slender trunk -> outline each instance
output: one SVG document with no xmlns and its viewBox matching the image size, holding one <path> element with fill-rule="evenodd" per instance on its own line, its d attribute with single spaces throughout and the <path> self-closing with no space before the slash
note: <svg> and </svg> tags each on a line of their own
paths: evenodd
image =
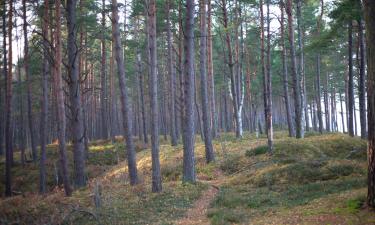
<svg viewBox="0 0 375 225">
<path fill-rule="evenodd" d="M 325 78 L 324 89 L 324 101 L 325 115 L 326 127 L 326 131 L 329 132 L 331 131 L 330 121 L 329 106 L 328 88 L 328 86 L 329 74 L 327 73 Z"/>
<path fill-rule="evenodd" d="M 267 104 L 266 109 L 267 107 L 266 113 L 267 134 L 268 140 L 268 150 L 271 155 L 273 152 L 273 132 L 272 105 L 272 84 L 271 63 L 271 43 L 270 22 L 271 24 L 270 17 L 270 0 L 267 0 L 267 58 L 266 69 L 267 71 L 266 88 L 267 89 L 266 94 Z"/>
<path fill-rule="evenodd" d="M 362 139 L 366 139 L 367 135 L 366 122 L 367 124 L 366 115 L 366 83 L 365 66 L 366 68 L 365 59 L 365 39 L 363 36 L 363 23 L 361 18 L 358 22 L 358 27 L 359 27 L 358 31 L 359 37 L 358 36 L 359 41 L 360 55 L 360 61 L 359 82 L 359 107 L 360 113 L 361 133 L 361 137 Z"/>
<path fill-rule="evenodd" d="M 354 116 L 353 112 L 354 104 L 354 93 L 353 74 L 353 63 L 352 54 L 353 56 L 352 47 L 352 21 L 349 21 L 348 26 L 348 63 L 349 67 L 348 88 L 348 131 L 350 136 L 354 136 Z"/>
<path fill-rule="evenodd" d="M 23 21 L 24 43 L 24 59 L 23 61 L 27 86 L 27 104 L 28 122 L 30 135 L 32 152 L 33 160 L 35 163 L 37 160 L 37 146 L 35 134 L 34 122 L 32 112 L 32 86 L 30 78 L 29 69 L 29 48 L 28 44 L 27 27 L 28 26 L 27 17 L 26 10 L 27 12 L 26 5 L 26 0 L 22 0 L 23 10 Z"/>
<path fill-rule="evenodd" d="M 177 130 L 176 123 L 176 118 L 175 113 L 176 115 L 175 106 L 175 94 L 176 76 L 175 71 L 173 67 L 173 54 L 172 35 L 171 26 L 172 26 L 170 17 L 171 5 L 171 0 L 168 0 L 167 17 L 167 31 L 168 53 L 168 72 L 170 80 L 170 111 L 171 127 L 170 131 L 171 141 L 171 145 L 176 147 L 177 143 L 177 139 L 176 130 Z"/>
<path fill-rule="evenodd" d="M 194 0 L 186 0 L 186 11 L 184 39 L 184 51 L 185 55 L 184 70 L 185 77 L 184 75 L 184 106 L 185 114 L 184 112 L 183 141 L 183 182 L 196 182 L 195 163 L 194 151 L 195 135 L 195 129 L 194 120 L 195 116 L 194 109 L 194 75 L 195 77 L 194 68 L 194 4 Z"/>
<path fill-rule="evenodd" d="M 341 113 L 340 111 L 341 116 L 341 120 L 342 124 L 343 133 L 346 133 L 345 124 L 344 120 L 345 121 L 344 113 L 343 104 L 342 94 L 340 91 L 339 95 L 340 101 L 340 107 Z"/>
<path fill-rule="evenodd" d="M 207 18 L 206 5 L 206 0 L 200 0 L 200 59 L 200 66 L 201 88 L 202 111 L 202 115 L 205 147 L 206 159 L 207 164 L 214 161 L 214 153 L 212 143 L 212 136 L 210 123 L 211 119 L 211 115 L 209 109 L 208 93 L 208 89 L 207 70 L 206 72 L 207 64 L 207 37 L 206 39 L 207 33 L 207 29 L 206 22 Z"/>
<path fill-rule="evenodd" d="M 287 0 L 286 8 L 286 12 L 288 16 L 288 22 L 289 40 L 290 48 L 291 66 L 291 70 L 293 81 L 293 91 L 295 107 L 295 113 L 296 133 L 296 137 L 299 138 L 303 138 L 304 136 L 302 120 L 302 113 L 301 100 L 300 93 L 301 95 L 300 84 L 300 78 L 296 70 L 296 57 L 294 39 L 294 28 L 292 10 L 292 0 Z"/>
<path fill-rule="evenodd" d="M 282 52 L 282 56 L 283 76 L 283 86 L 284 94 L 285 106 L 287 117 L 288 129 L 290 138 L 295 136 L 294 128 L 292 120 L 291 109 L 290 105 L 289 90 L 288 72 L 287 63 L 287 54 L 285 45 L 285 41 L 284 20 L 284 2 L 280 1 L 281 18 L 280 23 L 281 42 Z"/>
<path fill-rule="evenodd" d="M 316 84 L 317 106 L 317 114 L 319 126 L 319 132 L 322 133 L 323 133 L 323 119 L 322 115 L 321 98 L 321 56 L 319 52 L 316 57 L 317 76 Z"/>
<path fill-rule="evenodd" d="M 229 30 L 228 19 L 226 0 L 222 0 L 222 5 L 223 19 L 223 23 L 225 31 L 225 40 L 227 48 L 229 73 L 230 73 L 230 90 L 233 106 L 234 116 L 236 127 L 235 125 L 236 131 L 236 137 L 238 138 L 242 137 L 242 125 L 240 121 L 239 110 L 238 94 L 236 86 L 235 76 L 234 65 L 235 65 L 233 57 L 232 47 Z"/>
<path fill-rule="evenodd" d="M 62 178 L 64 186 L 66 196 L 71 196 L 72 190 L 69 179 L 68 164 L 67 160 L 66 143 L 66 127 L 65 106 L 64 93 L 61 69 L 62 58 L 61 53 L 62 44 L 61 43 L 61 8 L 61 0 L 55 0 L 55 8 L 56 12 L 55 17 L 55 50 L 54 73 L 55 77 L 54 78 L 56 90 L 57 100 L 58 127 L 59 150 L 60 152 L 60 165 L 62 172 Z"/>
<path fill-rule="evenodd" d="M 77 31 L 76 8 L 77 0 L 67 0 L 66 7 L 67 18 L 68 38 L 67 50 L 68 60 L 68 65 L 67 69 L 69 80 L 69 95 L 70 99 L 71 121 L 73 147 L 74 165 L 74 180 L 75 186 L 80 187 L 85 186 L 86 182 L 85 165 L 85 149 L 83 140 L 84 134 L 84 128 L 82 110 L 81 96 L 80 85 L 80 78 L 78 68 L 79 49 L 78 49 L 76 41 L 77 37 Z"/>
<path fill-rule="evenodd" d="M 130 184 L 134 185 L 138 183 L 137 169 L 136 164 L 136 154 L 132 136 L 132 118 L 130 106 L 130 100 L 128 97 L 126 86 L 126 81 L 125 66 L 123 54 L 123 50 L 121 46 L 120 34 L 119 23 L 118 9 L 117 0 L 112 0 L 112 18 L 113 34 L 115 52 L 115 56 L 117 63 L 118 74 L 120 90 L 121 94 L 121 101 L 123 120 L 124 137 L 126 142 L 126 150 L 128 163 L 128 167 L 130 178 Z"/>
<path fill-rule="evenodd" d="M 302 23 L 303 23 L 301 14 L 302 8 L 302 0 L 297 0 L 297 8 L 296 12 L 297 16 L 297 28 L 299 52 L 299 72 L 300 80 L 301 92 L 302 116 L 302 123 L 306 122 L 305 123 L 306 131 L 309 131 L 309 120 L 307 106 L 307 97 L 305 81 L 305 75 L 304 54 L 304 50 L 303 35 L 304 31 L 303 30 Z M 302 129 L 304 128 L 302 125 Z"/>
<path fill-rule="evenodd" d="M 368 184 L 367 205 L 372 208 L 375 208 L 375 100 L 375 91 L 374 87 L 375 83 L 375 22 L 375 2 L 370 0 L 363 0 L 364 8 L 364 17 L 366 26 L 367 52 L 367 98 L 367 106 L 368 112 L 367 116 L 368 122 L 368 146 L 367 150 L 368 162 Z"/>
<path fill-rule="evenodd" d="M 42 84 L 41 111 L 40 132 L 40 163 L 39 161 L 40 167 L 39 188 L 39 192 L 43 194 L 46 192 L 46 155 L 47 133 L 46 128 L 48 121 L 48 90 L 49 92 L 48 85 L 49 68 L 48 55 L 48 32 L 49 10 L 49 0 L 44 0 L 44 11 L 42 21 L 43 46 L 43 51 Z"/>
<path fill-rule="evenodd" d="M 100 97 L 101 103 L 101 122 L 102 127 L 101 132 L 101 138 L 103 139 L 107 139 L 108 137 L 107 118 L 107 96 L 106 75 L 107 77 L 106 68 L 106 51 L 105 30 L 105 16 L 106 18 L 105 11 L 105 0 L 102 0 L 102 13 L 101 24 L 102 28 L 101 39 L 101 99 Z"/>
<path fill-rule="evenodd" d="M 212 9 L 211 0 L 208 0 L 207 3 L 207 68 L 208 68 L 207 72 L 208 86 L 209 98 L 209 102 L 211 113 L 211 120 L 212 134 L 213 138 L 217 138 L 218 129 L 218 125 L 216 108 L 215 91 L 215 86 L 213 68 L 212 44 L 212 11 Z"/>
<path fill-rule="evenodd" d="M 159 153 L 159 119 L 158 96 L 158 86 L 157 63 L 157 55 L 156 46 L 157 42 L 156 37 L 156 5 L 155 0 L 150 0 L 148 4 L 148 24 L 147 29 L 148 27 L 149 45 L 148 43 L 149 48 L 148 52 L 150 61 L 149 63 L 150 69 L 149 85 L 150 93 L 151 121 L 151 143 L 152 165 L 152 192 L 161 192 L 162 188 L 160 168 Z"/>
<path fill-rule="evenodd" d="M 2 26 L 3 46 L 3 69 L 4 83 L 4 87 L 1 91 L 0 89 L 0 95 L 4 94 L 4 104 L 3 102 L 1 106 L 0 104 L 0 155 L 4 155 L 4 129 L 5 123 L 4 125 L 5 119 L 5 111 L 7 110 L 4 110 L 6 106 L 6 90 L 7 70 L 7 50 L 6 46 L 7 40 L 6 19 L 6 5 L 4 2 L 3 7 L 2 18 L 2 22 L 3 26 Z M 4 88 L 4 93 L 3 94 L 3 90 Z"/>
</svg>

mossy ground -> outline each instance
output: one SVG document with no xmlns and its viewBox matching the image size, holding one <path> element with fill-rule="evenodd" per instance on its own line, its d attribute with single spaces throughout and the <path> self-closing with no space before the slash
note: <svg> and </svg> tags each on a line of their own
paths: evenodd
<svg viewBox="0 0 375 225">
<path fill-rule="evenodd" d="M 275 150 L 271 157 L 267 152 L 265 136 L 257 139 L 254 134 L 247 134 L 240 140 L 236 139 L 233 134 L 223 134 L 214 143 L 217 161 L 209 165 L 205 164 L 204 147 L 198 136 L 196 146 L 196 169 L 199 182 L 195 185 L 181 183 L 182 167 L 182 146 L 172 147 L 165 141 L 161 139 L 160 156 L 163 180 L 163 192 L 159 194 L 151 193 L 151 164 L 150 149 L 137 141 L 137 159 L 141 184 L 131 187 L 128 183 L 127 166 L 123 141 L 119 139 L 114 143 L 107 141 L 98 141 L 90 144 L 89 159 L 87 165 L 88 186 L 75 191 L 72 197 L 65 198 L 61 189 L 55 186 L 54 166 L 58 156 L 57 145 L 48 146 L 48 181 L 49 193 L 42 196 L 37 194 L 38 180 L 38 166 L 29 162 L 24 169 L 18 164 L 13 169 L 13 188 L 22 195 L 0 200 L 0 224 L 15 222 L 22 224 L 172 224 L 186 212 L 208 187 L 207 181 L 212 181 L 220 188 L 216 198 L 212 200 L 207 214 L 211 224 L 375 224 L 375 214 L 362 208 L 366 192 L 366 142 L 343 134 L 323 134 L 309 133 L 305 139 L 299 140 L 287 137 L 286 132 L 275 132 Z M 95 208 L 94 195 L 97 184 L 101 187 L 101 208 Z M 217 170 L 222 170 L 222 175 L 218 179 Z M 3 158 L 0 167 L 4 166 Z M 0 192 L 5 187 L 0 186 Z M 71 148 L 68 155 L 71 157 Z"/>
</svg>

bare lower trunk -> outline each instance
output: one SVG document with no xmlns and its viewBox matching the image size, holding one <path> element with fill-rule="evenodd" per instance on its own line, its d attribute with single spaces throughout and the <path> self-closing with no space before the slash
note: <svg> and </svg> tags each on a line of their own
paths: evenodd
<svg viewBox="0 0 375 225">
<path fill-rule="evenodd" d="M 151 118 L 151 144 L 152 166 L 152 192 L 161 192 L 162 188 L 160 168 L 159 153 L 159 118 L 158 95 L 158 82 L 157 67 L 156 36 L 156 5 L 155 0 L 150 0 L 148 4 L 148 27 L 149 42 L 148 46 L 149 46 L 148 52 L 150 61 L 149 63 L 150 69 L 150 76 L 149 80 L 150 96 Z"/>
<path fill-rule="evenodd" d="M 67 52 L 68 56 L 68 67 L 69 87 L 71 118 L 71 122 L 74 159 L 74 183 L 76 187 L 80 187 L 85 186 L 86 182 L 85 167 L 85 149 L 83 139 L 84 141 L 84 129 L 82 109 L 81 99 L 80 82 L 80 77 L 78 71 L 78 62 L 79 50 L 76 43 L 77 37 L 77 27 L 78 29 L 76 18 L 76 8 L 77 0 L 68 0 L 66 7 L 67 18 L 68 38 Z"/>
<path fill-rule="evenodd" d="M 60 153 L 60 167 L 62 171 L 62 178 L 66 195 L 71 197 L 72 191 L 70 184 L 68 168 L 66 148 L 66 127 L 65 106 L 64 93 L 61 69 L 62 58 L 61 57 L 61 25 L 60 21 L 61 15 L 61 0 L 56 0 L 55 3 L 56 12 L 55 17 L 56 22 L 55 35 L 54 40 L 55 38 L 55 50 L 54 73 L 54 78 L 56 91 L 57 101 L 58 126 L 59 151 Z"/>
<path fill-rule="evenodd" d="M 186 0 L 186 14 L 185 21 L 184 44 L 184 51 L 185 55 L 184 72 L 185 76 L 184 91 L 184 107 L 185 111 L 184 115 L 183 134 L 183 182 L 195 182 L 196 180 L 195 166 L 194 145 L 195 141 L 194 110 L 194 75 L 195 77 L 194 68 L 194 4 L 194 0 Z"/>
<path fill-rule="evenodd" d="M 30 78 L 29 69 L 29 48 L 28 44 L 27 27 L 28 21 L 27 23 L 26 6 L 26 0 L 22 0 L 23 8 L 23 21 L 24 43 L 24 61 L 23 59 L 24 65 L 25 75 L 27 86 L 27 107 L 28 121 L 30 136 L 32 152 L 33 160 L 35 163 L 37 160 L 37 147 L 35 133 L 34 122 L 32 112 L 32 92 L 31 88 L 32 86 Z"/>
<path fill-rule="evenodd" d="M 361 138 L 364 139 L 367 137 L 367 132 L 366 107 L 366 84 L 365 69 L 366 65 L 365 60 L 365 39 L 363 36 L 363 24 L 361 18 L 358 22 L 358 28 L 359 26 L 358 32 L 359 36 L 358 36 L 360 55 L 359 87 L 359 106 L 360 114 L 361 134 Z"/>
<path fill-rule="evenodd" d="M 354 92 L 353 69 L 353 65 L 352 54 L 353 56 L 352 47 L 352 21 L 350 21 L 348 25 L 348 62 L 349 68 L 348 87 L 348 128 L 349 134 L 350 136 L 354 136 Z"/>
<path fill-rule="evenodd" d="M 121 94 L 121 105 L 122 109 L 123 121 L 124 136 L 126 143 L 126 150 L 128 163 L 128 167 L 130 178 L 130 184 L 134 185 L 138 183 L 137 169 L 136 164 L 136 154 L 132 136 L 132 119 L 130 106 L 130 102 L 127 91 L 126 86 L 125 67 L 123 54 L 123 50 L 121 46 L 120 33 L 119 24 L 118 9 L 117 0 L 112 0 L 112 18 L 113 34 L 115 52 L 115 56 L 117 63 L 118 74 L 120 90 Z"/>
<path fill-rule="evenodd" d="M 212 143 L 212 137 L 210 121 L 211 121 L 211 115 L 209 110 L 208 91 L 208 84 L 206 66 L 207 68 L 207 59 L 206 55 L 207 51 L 207 32 L 206 21 L 207 17 L 206 6 L 206 0 L 200 0 L 200 30 L 201 34 L 200 39 L 200 66 L 201 88 L 202 112 L 202 117 L 204 136 L 206 159 L 207 164 L 214 161 L 214 153 Z"/>
<path fill-rule="evenodd" d="M 102 3 L 102 19 L 101 23 L 102 27 L 101 40 L 101 99 L 100 97 L 101 105 L 101 133 L 101 137 L 102 139 L 106 139 L 108 138 L 107 119 L 107 96 L 106 75 L 107 77 L 106 68 L 106 51 L 105 32 L 105 28 L 106 24 L 105 23 L 105 0 L 103 0 Z"/>
<path fill-rule="evenodd" d="M 271 24 L 270 17 L 270 0 L 267 0 L 267 59 L 266 68 L 267 72 L 266 87 L 267 91 L 266 92 L 267 105 L 266 116 L 267 134 L 268 140 L 268 150 L 271 155 L 273 152 L 273 132 L 272 105 L 272 84 L 271 63 L 271 43 L 270 22 Z"/>
<path fill-rule="evenodd" d="M 301 95 L 300 82 L 300 78 L 298 75 L 296 68 L 297 63 L 296 62 L 296 57 L 294 39 L 294 27 L 292 11 L 292 0 L 287 0 L 286 8 L 286 12 L 288 16 L 288 26 L 289 36 L 290 52 L 291 62 L 291 70 L 293 81 L 293 91 L 295 107 L 295 113 L 296 133 L 296 137 L 299 138 L 303 138 L 304 136 L 302 120 L 302 111 L 301 100 L 300 93 Z"/>
<path fill-rule="evenodd" d="M 367 116 L 368 124 L 368 146 L 367 150 L 368 160 L 368 186 L 367 205 L 372 208 L 375 208 L 375 91 L 374 87 L 375 83 L 375 2 L 370 0 L 364 0 L 364 15 L 366 27 L 367 49 L 368 68 L 367 71 L 367 104 L 368 112 Z"/>
</svg>

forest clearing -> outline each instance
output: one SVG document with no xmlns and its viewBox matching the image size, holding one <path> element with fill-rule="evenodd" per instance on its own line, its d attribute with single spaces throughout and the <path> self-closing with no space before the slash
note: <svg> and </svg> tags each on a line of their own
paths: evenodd
<svg viewBox="0 0 375 225">
<path fill-rule="evenodd" d="M 338 224 L 375 224 L 375 0 L 2 0 L 0 4 L 0 191 L 0 225 L 129 224 L 225 225 L 234 224 Z"/>
</svg>

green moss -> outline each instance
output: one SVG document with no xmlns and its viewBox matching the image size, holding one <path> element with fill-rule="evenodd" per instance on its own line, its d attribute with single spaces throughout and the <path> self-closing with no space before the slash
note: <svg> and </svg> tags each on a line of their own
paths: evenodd
<svg viewBox="0 0 375 225">
<path fill-rule="evenodd" d="M 260 146 L 253 149 L 249 150 L 247 150 L 245 154 L 248 158 L 249 157 L 265 154 L 268 152 L 268 146 Z"/>
</svg>

